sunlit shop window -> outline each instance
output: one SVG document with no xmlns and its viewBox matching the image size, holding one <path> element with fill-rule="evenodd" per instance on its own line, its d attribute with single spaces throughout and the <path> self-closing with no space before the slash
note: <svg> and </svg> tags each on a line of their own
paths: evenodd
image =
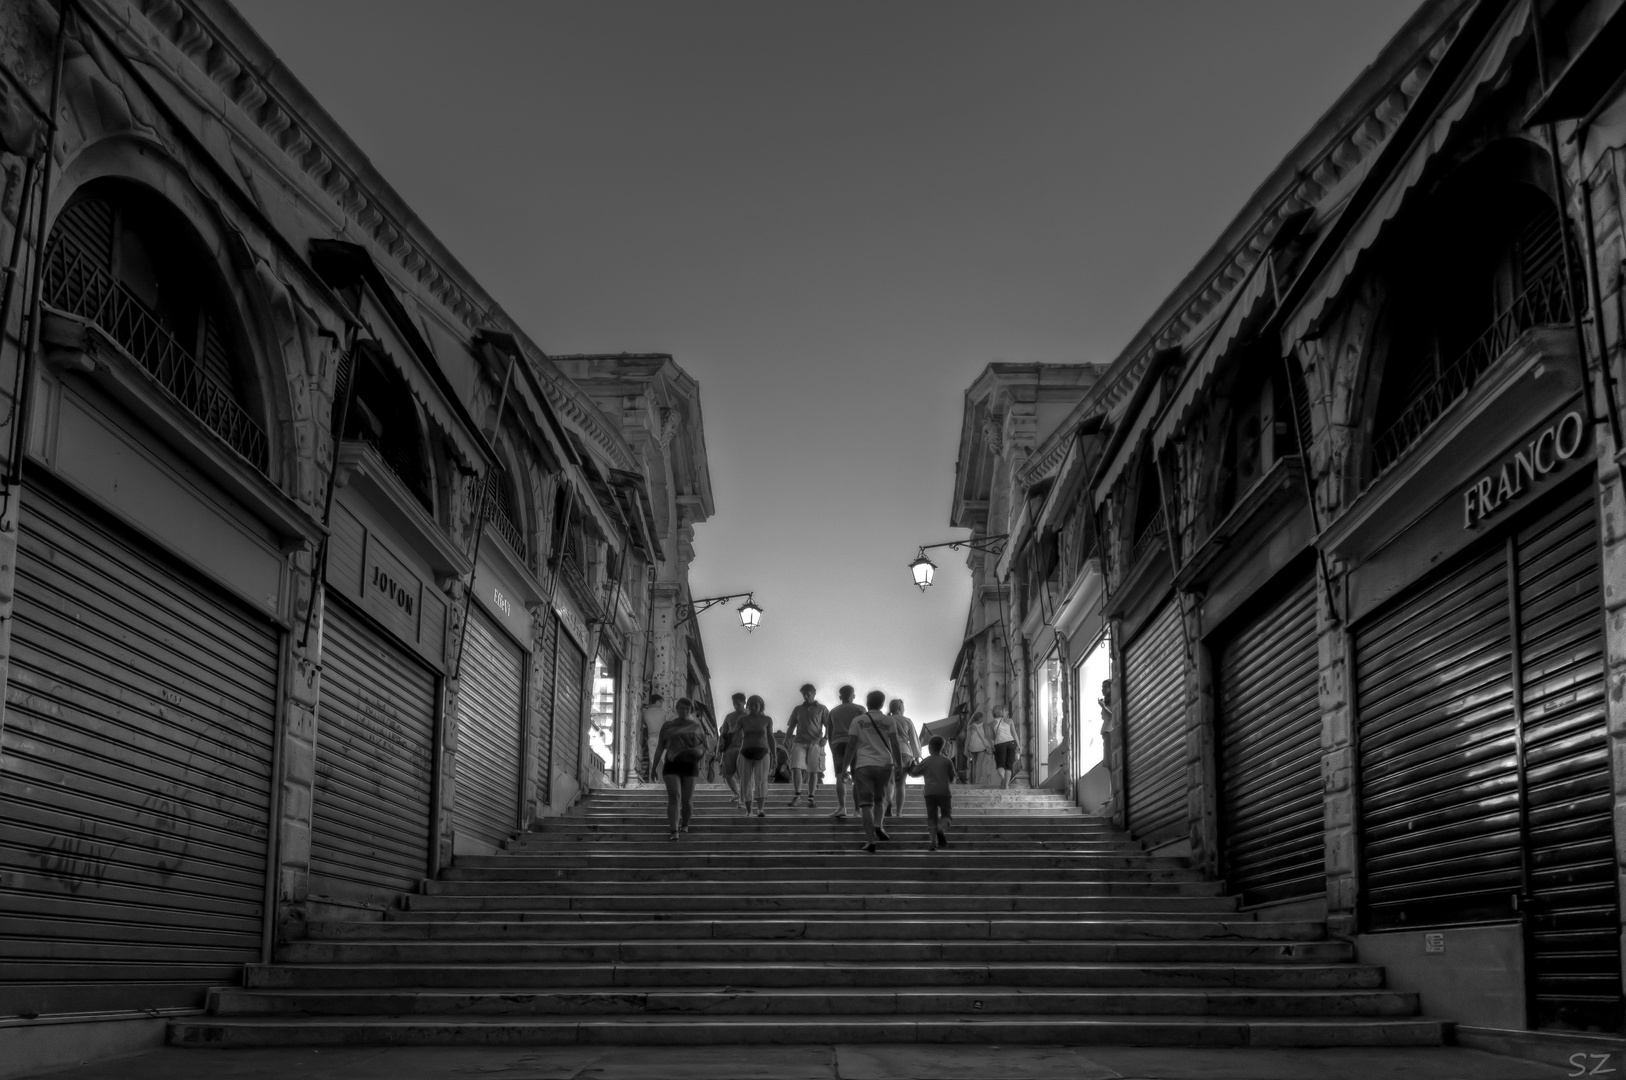
<svg viewBox="0 0 1626 1080">
<path fill-rule="evenodd" d="M 1075 667 L 1075 699 L 1079 706 L 1081 739 L 1076 768 L 1080 776 L 1102 762 L 1104 754 L 1102 727 L 1103 700 L 1107 695 L 1106 683 L 1111 679 L 1109 639 L 1104 633 Z"/>
<path fill-rule="evenodd" d="M 601 655 L 595 660 L 592 700 L 590 746 L 604 772 L 612 772 L 616 745 L 616 721 L 618 704 L 619 660 L 613 656 Z"/>
</svg>

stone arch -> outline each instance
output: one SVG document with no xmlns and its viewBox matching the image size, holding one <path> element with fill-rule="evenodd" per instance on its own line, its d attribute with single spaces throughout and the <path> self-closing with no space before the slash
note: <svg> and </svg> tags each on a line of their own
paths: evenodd
<svg viewBox="0 0 1626 1080">
<path fill-rule="evenodd" d="M 1510 325 L 1569 321 L 1567 282 L 1563 279 L 1564 235 L 1561 206 L 1552 189 L 1550 160 L 1545 151 L 1525 138 L 1494 139 L 1463 159 L 1401 220 L 1378 254 L 1372 274 L 1380 280 L 1368 318 L 1371 322 L 1351 405 L 1351 421 L 1359 438 L 1354 465 L 1363 484 L 1389 467 L 1494 361 L 1495 342 Z"/>
</svg>

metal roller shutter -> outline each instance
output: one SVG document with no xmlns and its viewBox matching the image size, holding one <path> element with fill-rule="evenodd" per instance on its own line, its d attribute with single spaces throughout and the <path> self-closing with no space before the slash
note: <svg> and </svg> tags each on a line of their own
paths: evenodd
<svg viewBox="0 0 1626 1080">
<path fill-rule="evenodd" d="M 558 635 L 553 720 L 554 767 L 562 774 L 579 781 L 580 773 L 580 746 L 582 722 L 582 686 L 585 675 L 586 656 L 567 634 L 561 631 Z"/>
<path fill-rule="evenodd" d="M 1268 607 L 1221 648 L 1219 658 L 1219 752 L 1222 844 L 1226 879 L 1250 903 L 1314 896 L 1325 891 L 1316 597 L 1313 579 L 1307 579 Z"/>
<path fill-rule="evenodd" d="M 1606 720 L 1602 589 L 1595 504 L 1590 491 L 1516 537 L 1520 705 L 1522 714 L 1528 837 L 1529 883 L 1525 909 L 1529 932 L 1529 962 L 1537 1025 L 1619 1030 L 1623 1020 L 1619 941 L 1619 915 L 1612 822 L 1612 789 Z"/>
<path fill-rule="evenodd" d="M 1518 774 L 1505 554 L 1499 546 L 1431 583 L 1406 602 L 1355 631 L 1355 648 L 1364 876 L 1368 928 L 1377 930 L 1435 923 L 1507 920 L 1515 916 L 1512 898 L 1520 889 Z"/>
<path fill-rule="evenodd" d="M 522 698 L 524 669 L 523 654 L 478 607 L 471 608 L 464 641 L 458 704 L 459 719 L 456 756 L 455 829 L 486 843 L 501 846 L 517 829 L 520 797 Z"/>
<path fill-rule="evenodd" d="M 430 671 L 332 597 L 324 611 L 323 666 L 317 721 L 317 756 L 311 844 L 312 892 L 371 903 L 387 903 L 399 892 L 413 890 L 429 870 L 433 743 L 436 679 Z"/>
<path fill-rule="evenodd" d="M 1188 832 L 1185 720 L 1185 665 L 1180 612 L 1175 601 L 1170 600 L 1127 647 L 1124 668 L 1127 811 L 1130 831 L 1140 839 L 1155 842 L 1185 836 Z"/>
<path fill-rule="evenodd" d="M 30 490 L 23 501 L 0 804 L 0 1013 L 42 1013 L 199 1005 L 208 985 L 237 982 L 242 964 L 260 959 L 280 632 L 74 497 Z"/>
</svg>

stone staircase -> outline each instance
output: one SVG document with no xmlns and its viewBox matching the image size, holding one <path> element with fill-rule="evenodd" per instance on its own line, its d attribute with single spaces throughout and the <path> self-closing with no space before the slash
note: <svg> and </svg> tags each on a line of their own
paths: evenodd
<svg viewBox="0 0 1626 1080">
<path fill-rule="evenodd" d="M 1416 996 L 1384 989 L 1382 969 L 1354 963 L 1350 944 L 1328 940 L 1321 922 L 1259 920 L 1177 859 L 1150 857 L 1134 842 L 1049 792 L 958 788 L 951 850 L 925 851 L 918 787 L 880 855 L 863 854 L 858 824 L 829 820 L 830 797 L 819 810 L 786 809 L 789 791 L 774 787 L 764 820 L 728 807 L 726 788 L 700 787 L 693 830 L 677 843 L 667 841 L 663 790 L 598 791 L 569 814 L 512 841 L 502 855 L 464 858 L 380 921 L 312 922 L 305 939 L 282 945 L 273 964 L 248 967 L 243 987 L 213 990 L 206 1015 L 173 1022 L 171 1042 L 199 1046 L 407 1044 L 666 1044 L 930 1042 L 1297 1046 L 1438 1045 L 1442 1024 L 1418 1017 Z"/>
</svg>

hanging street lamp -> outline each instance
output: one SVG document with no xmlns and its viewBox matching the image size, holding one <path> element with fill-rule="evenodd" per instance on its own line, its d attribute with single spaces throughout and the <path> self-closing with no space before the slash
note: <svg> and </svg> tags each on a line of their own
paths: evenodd
<svg viewBox="0 0 1626 1080">
<path fill-rule="evenodd" d="M 687 603 L 678 606 L 676 610 L 677 617 L 674 628 L 717 605 L 736 599 L 744 598 L 746 602 L 738 608 L 742 626 L 749 632 L 754 630 L 759 624 L 763 609 L 754 602 L 754 593 L 748 592 L 714 597 L 694 599 Z"/>
<path fill-rule="evenodd" d="M 1008 534 L 975 536 L 963 540 L 941 542 L 922 546 L 918 549 L 917 558 L 909 564 L 915 585 L 923 592 L 932 585 L 936 566 L 926 555 L 927 550 L 945 547 L 955 551 L 964 548 L 997 557 L 1001 554 L 1008 539 Z"/>
<path fill-rule="evenodd" d="M 932 585 L 936 565 L 927 557 L 922 549 L 915 560 L 909 564 L 913 575 L 914 582 L 923 592 Z"/>
</svg>

